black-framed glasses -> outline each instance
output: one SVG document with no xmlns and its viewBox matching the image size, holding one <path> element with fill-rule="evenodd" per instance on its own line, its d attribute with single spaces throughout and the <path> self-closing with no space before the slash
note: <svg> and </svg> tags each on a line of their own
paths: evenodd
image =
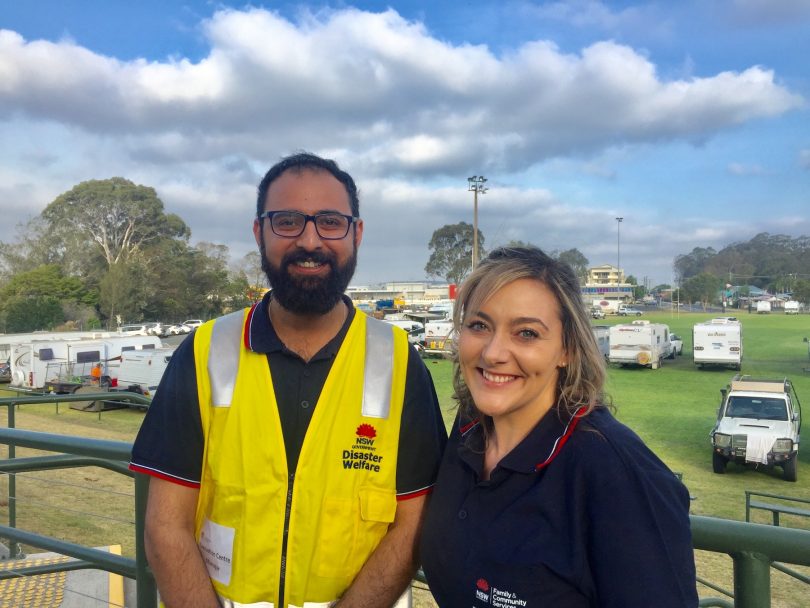
<svg viewBox="0 0 810 608">
<path fill-rule="evenodd" d="M 304 232 L 307 222 L 312 221 L 320 238 L 327 240 L 337 240 L 345 238 L 351 225 L 357 222 L 357 217 L 342 214 L 335 212 L 321 212 L 311 215 L 293 211 L 279 210 L 281 211 L 267 211 L 257 216 L 260 220 L 269 218 L 272 231 L 276 235 L 285 238 L 296 238 Z"/>
</svg>

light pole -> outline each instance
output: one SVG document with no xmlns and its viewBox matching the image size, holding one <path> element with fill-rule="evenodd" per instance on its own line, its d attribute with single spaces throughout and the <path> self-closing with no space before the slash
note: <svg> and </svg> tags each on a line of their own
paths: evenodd
<svg viewBox="0 0 810 608">
<path fill-rule="evenodd" d="M 468 191 L 474 192 L 474 209 L 473 238 L 472 269 L 474 270 L 476 266 L 478 258 L 478 194 L 485 194 L 488 189 L 485 185 L 487 179 L 483 176 L 478 176 L 474 175 L 468 178 Z"/>
<path fill-rule="evenodd" d="M 623 217 L 616 217 L 617 225 L 617 287 L 620 282 L 621 271 L 620 260 L 620 227 Z"/>
</svg>

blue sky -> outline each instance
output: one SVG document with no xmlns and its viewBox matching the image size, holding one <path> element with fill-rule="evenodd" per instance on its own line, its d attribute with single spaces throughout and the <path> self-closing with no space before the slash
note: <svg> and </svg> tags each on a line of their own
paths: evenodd
<svg viewBox="0 0 810 608">
<path fill-rule="evenodd" d="M 810 119 L 810 0 L 714 0 L 667 2 L 530 1 L 267 3 L 60 1 L 21 2 L 0 0 L 0 203 L 5 220 L 0 226 L 0 242 L 14 242 L 18 227 L 79 181 L 121 176 L 155 188 L 169 210 L 179 214 L 192 228 L 192 240 L 226 244 L 236 260 L 255 247 L 250 230 L 256 185 L 266 169 L 282 156 L 302 148 L 336 158 L 358 181 L 366 230 L 355 283 L 423 279 L 431 232 L 445 224 L 472 220 L 472 199 L 465 177 L 486 174 L 491 188 L 479 201 L 479 222 L 488 248 L 517 239 L 551 250 L 580 249 L 593 265 L 617 262 L 617 216 L 621 216 L 621 262 L 626 272 L 652 284 L 672 281 L 672 259 L 698 246 L 719 248 L 761 233 L 810 235 Z"/>
</svg>

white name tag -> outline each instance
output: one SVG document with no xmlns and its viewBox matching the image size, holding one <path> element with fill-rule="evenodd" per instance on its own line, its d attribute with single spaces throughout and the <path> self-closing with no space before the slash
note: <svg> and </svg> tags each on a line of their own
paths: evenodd
<svg viewBox="0 0 810 608">
<path fill-rule="evenodd" d="M 223 526 L 206 519 L 203 524 L 200 535 L 199 546 L 210 578 L 224 585 L 229 585 L 231 577 L 233 548 L 235 529 Z"/>
</svg>

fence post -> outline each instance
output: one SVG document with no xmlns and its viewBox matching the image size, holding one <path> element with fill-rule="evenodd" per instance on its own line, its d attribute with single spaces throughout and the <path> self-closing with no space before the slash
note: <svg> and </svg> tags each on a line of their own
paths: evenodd
<svg viewBox="0 0 810 608">
<path fill-rule="evenodd" d="M 157 604 L 157 592 L 155 580 L 146 559 L 144 536 L 146 505 L 148 496 L 149 482 L 149 476 L 136 472 L 134 476 L 135 492 L 135 515 L 136 577 L 137 608 L 155 608 Z"/>
<path fill-rule="evenodd" d="M 759 553 L 742 551 L 730 554 L 733 560 L 734 582 L 734 608 L 771 608 L 771 588 L 770 567 L 771 561 L 768 556 Z"/>
</svg>

